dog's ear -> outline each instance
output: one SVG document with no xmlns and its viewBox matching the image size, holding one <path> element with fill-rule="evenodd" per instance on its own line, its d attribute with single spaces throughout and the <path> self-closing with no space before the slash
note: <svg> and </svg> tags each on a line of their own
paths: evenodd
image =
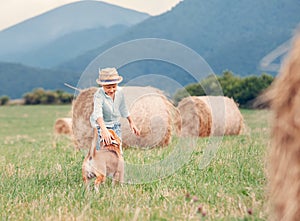
<svg viewBox="0 0 300 221">
<path fill-rule="evenodd" d="M 112 145 L 108 145 L 107 148 L 108 149 L 112 151 L 116 152 L 117 156 L 120 157 L 122 156 L 120 152 L 121 141 L 117 134 L 114 132 L 116 131 L 110 130 L 109 131 L 113 137 L 114 138 L 113 141 Z"/>
<path fill-rule="evenodd" d="M 120 146 L 121 142 L 121 141 L 119 137 L 115 132 L 114 130 L 109 129 L 109 131 L 112 135 L 114 139 L 114 141 L 115 139 Z"/>
</svg>

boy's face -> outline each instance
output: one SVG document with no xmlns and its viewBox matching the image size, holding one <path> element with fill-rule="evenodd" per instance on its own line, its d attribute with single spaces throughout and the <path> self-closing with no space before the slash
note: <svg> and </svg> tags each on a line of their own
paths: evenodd
<svg viewBox="0 0 300 221">
<path fill-rule="evenodd" d="M 108 85 L 103 85 L 103 88 L 105 92 L 107 95 L 112 97 L 112 95 L 113 97 L 117 89 L 117 84 L 110 84 Z"/>
</svg>

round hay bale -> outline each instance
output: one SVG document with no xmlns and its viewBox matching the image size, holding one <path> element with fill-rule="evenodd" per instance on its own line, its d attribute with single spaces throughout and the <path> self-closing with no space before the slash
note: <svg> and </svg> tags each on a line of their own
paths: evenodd
<svg viewBox="0 0 300 221">
<path fill-rule="evenodd" d="M 244 121 L 242 116 L 236 103 L 231 99 L 227 97 L 221 96 L 201 96 L 197 97 L 188 97 L 182 100 L 179 104 L 178 108 L 180 111 L 182 119 L 182 136 L 209 136 L 236 135 L 241 134 L 244 127 Z M 198 118 L 198 121 L 194 120 Z"/>
<path fill-rule="evenodd" d="M 206 104 L 202 101 L 196 97 L 190 96 L 192 97 L 187 97 L 180 101 L 178 105 L 178 109 L 181 115 L 182 122 L 182 126 L 181 135 L 185 137 L 193 136 L 197 136 L 204 137 L 209 136 L 211 133 L 211 128 L 212 120 L 210 110 Z"/>
<path fill-rule="evenodd" d="M 240 135 L 244 126 L 244 120 L 242 115 L 237 105 L 233 99 L 223 96 L 200 96 L 196 98 L 201 100 L 207 104 L 210 110 L 212 117 L 212 128 L 211 135 L 217 136 L 228 135 Z"/>
<path fill-rule="evenodd" d="M 93 130 L 90 123 L 90 115 L 92 114 L 93 110 L 93 103 L 94 95 L 98 88 L 94 87 L 90 87 L 92 88 L 85 89 L 81 91 L 80 92 L 77 97 L 73 100 L 72 107 L 72 127 L 74 140 L 75 144 L 78 149 L 87 149 L 91 146 L 93 138 Z"/>
<path fill-rule="evenodd" d="M 179 135 L 181 128 L 181 123 L 179 111 L 173 105 L 163 94 L 162 92 L 155 88 L 149 87 L 135 87 L 132 86 L 128 87 L 121 87 L 125 96 L 126 103 L 129 110 L 130 114 L 136 125 L 141 130 L 141 136 L 138 137 L 131 132 L 127 119 L 121 118 L 122 132 L 122 142 L 124 147 L 133 146 L 144 147 L 165 146 L 169 144 L 171 140 L 171 136 L 174 134 Z M 98 89 L 93 87 L 81 91 L 77 97 L 73 102 L 72 109 L 72 126 L 75 145 L 79 148 L 83 148 L 85 149 L 91 147 L 93 136 L 92 128 L 90 124 L 90 116 L 93 111 L 93 100 L 94 94 Z"/>
<path fill-rule="evenodd" d="M 181 128 L 181 121 L 179 112 L 160 90 L 152 87 L 134 87 L 132 86 L 123 88 L 127 105 L 132 118 L 137 126 L 140 130 L 141 134 L 139 137 L 135 136 L 130 130 L 128 123 L 123 119 L 121 120 L 122 124 L 122 139 L 124 147 L 133 146 L 144 147 L 167 146 L 171 141 L 172 135 L 179 135 Z"/>
<path fill-rule="evenodd" d="M 182 123 L 181 116 L 179 111 L 178 108 L 175 107 L 174 104 L 167 100 L 167 102 L 165 103 L 168 107 L 171 115 L 172 123 L 171 121 L 172 131 L 173 131 L 175 135 L 179 136 L 181 135 L 181 131 Z"/>
<path fill-rule="evenodd" d="M 72 118 L 58 118 L 55 122 L 54 128 L 54 132 L 58 134 L 62 134 L 71 135 L 72 133 Z"/>
<path fill-rule="evenodd" d="M 298 29 L 298 33 L 294 37 L 289 51 L 282 65 L 278 76 L 269 89 L 269 96 L 272 114 L 271 123 L 271 139 L 266 161 L 267 163 L 267 181 L 266 195 L 270 205 L 269 220 L 299 220 L 300 214 L 300 162 L 299 158 L 300 148 L 300 113 L 299 111 L 300 103 L 300 33 Z"/>
</svg>

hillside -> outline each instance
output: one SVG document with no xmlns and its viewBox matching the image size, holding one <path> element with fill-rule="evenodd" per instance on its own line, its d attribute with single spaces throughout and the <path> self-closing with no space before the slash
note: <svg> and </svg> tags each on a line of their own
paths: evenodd
<svg viewBox="0 0 300 221">
<path fill-rule="evenodd" d="M 179 4 L 171 11 L 159 16 L 152 17 L 138 24 L 126 31 L 126 33 L 117 37 L 105 45 L 90 51 L 82 55 L 75 59 L 60 65 L 59 68 L 79 71 L 84 69 L 89 63 L 93 59 L 102 52 L 122 42 L 140 38 L 158 38 L 169 39 L 184 44 L 199 53 L 211 66 L 215 73 L 219 74 L 226 70 L 231 70 L 239 75 L 258 74 L 262 71 L 259 66 L 262 59 L 272 51 L 290 39 L 294 30 L 300 22 L 300 2 L 296 0 L 274 0 L 271 5 L 269 0 L 233 0 L 229 1 L 217 0 L 203 1 L 205 0 L 185 0 Z M 141 72 L 154 66 L 139 68 Z M 276 69 L 272 74 L 277 75 Z M 161 73 L 165 72 L 162 67 Z"/>
<path fill-rule="evenodd" d="M 22 63 L 27 65 L 48 68 L 52 67 L 76 57 L 81 54 L 86 52 L 108 41 L 115 36 L 119 35 L 125 31 L 128 27 L 124 25 L 115 25 L 110 27 L 100 27 L 71 33 L 63 36 L 47 44 L 40 48 L 35 50 L 31 50 L 30 52 L 23 54 L 14 55 L 14 59 L 17 61 L 21 61 Z"/>
<path fill-rule="evenodd" d="M 68 71 L 57 71 L 45 69 L 30 67 L 19 64 L 10 63 L 6 63 L 0 62 L 0 96 L 7 95 L 11 98 L 21 98 L 24 93 L 32 91 L 35 88 L 39 88 L 41 87 L 48 90 L 62 89 L 62 90 L 70 92 L 74 92 L 73 90 L 69 90 L 63 83 L 68 83 L 72 85 L 76 85 L 80 75 L 76 73 Z"/>
<path fill-rule="evenodd" d="M 136 24 L 149 17 L 149 15 L 120 7 L 102 2 L 96 1 L 80 1 L 62 6 L 47 12 L 6 29 L 0 32 L 0 61 L 18 62 L 29 65 L 46 66 L 51 66 L 54 62 L 44 64 L 46 60 L 51 60 L 52 56 L 62 51 L 66 54 L 64 59 L 56 61 L 61 62 L 73 58 L 79 54 L 96 47 L 98 47 L 113 36 L 121 33 L 124 29 Z M 52 47 L 51 53 L 48 54 L 44 51 Z M 74 51 L 69 47 L 72 42 L 72 48 L 81 48 Z M 96 42 L 94 34 L 99 36 Z M 65 41 L 71 38 L 70 42 Z M 115 27 L 120 27 L 117 31 Z M 41 61 L 39 64 L 39 58 Z M 73 56 L 68 56 L 70 54 Z"/>
<path fill-rule="evenodd" d="M 168 39 L 187 46 L 202 56 L 216 74 L 220 74 L 225 70 L 230 70 L 238 75 L 245 76 L 251 74 L 261 74 L 262 70 L 260 66 L 262 62 L 269 63 L 273 61 L 271 74 L 275 76 L 282 58 L 289 47 L 288 43 L 295 29 L 300 21 L 300 2 L 295 0 L 274 0 L 271 5 L 268 0 L 245 0 L 241 1 L 235 0 L 228 2 L 217 0 L 206 1 L 202 0 L 184 0 L 170 11 L 159 16 L 151 17 L 129 28 L 121 25 L 107 27 L 107 35 L 103 26 L 99 30 L 97 27 L 88 29 L 73 31 L 47 43 L 38 49 L 32 48 L 32 54 L 28 52 L 28 63 L 31 56 L 38 62 L 48 67 L 57 64 L 61 60 L 67 60 L 67 56 L 77 57 L 57 65 L 54 70 L 31 68 L 25 66 L 13 64 L 11 72 L 4 62 L 5 71 L 0 73 L 1 80 L 0 84 L 1 94 L 6 94 L 12 97 L 22 96 L 23 92 L 31 91 L 34 87 L 56 88 L 66 82 L 76 85 L 80 75 L 95 57 L 114 46 L 134 39 L 145 38 L 151 38 Z M 140 59 L 120 67 L 120 72 L 124 77 L 124 83 L 136 82 L 140 84 L 156 86 L 162 89 L 167 89 L 169 93 L 196 80 L 177 64 L 143 58 L 143 56 Z M 148 44 L 111 55 L 109 65 L 113 65 L 127 56 L 137 53 L 143 55 Z M 180 58 L 182 52 L 162 51 L 172 58 Z M 168 81 L 168 85 L 159 78 L 154 78 L 150 74 L 164 75 Z M 98 40 L 97 35 L 106 38 L 99 48 L 94 42 Z M 87 79 L 91 85 L 95 83 L 94 79 L 97 74 L 96 71 L 91 73 L 92 79 Z M 159 54 L 162 49 L 153 47 Z M 84 50 L 94 48 L 80 55 Z M 187 63 L 192 63 L 196 60 L 190 59 Z M 84 41 L 87 36 L 94 38 Z M 11 90 L 6 82 L 10 82 Z M 43 72 L 43 80 L 40 73 Z M 65 79 L 59 79 L 62 75 Z M 114 32 L 113 37 L 109 34 Z M 27 34 L 22 34 L 27 38 Z M 50 59 L 46 59 L 49 54 Z M 143 76 L 148 75 L 152 77 Z"/>
</svg>

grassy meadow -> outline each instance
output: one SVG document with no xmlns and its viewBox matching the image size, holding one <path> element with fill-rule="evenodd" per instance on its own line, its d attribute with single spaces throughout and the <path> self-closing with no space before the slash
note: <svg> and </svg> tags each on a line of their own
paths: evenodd
<svg viewBox="0 0 300 221">
<path fill-rule="evenodd" d="M 85 190 L 81 175 L 81 166 L 86 151 L 76 151 L 72 142 L 67 136 L 54 137 L 53 128 L 56 118 L 69 116 L 70 106 L 44 106 L 0 106 L 0 214 L 1 220 L 266 220 L 268 208 L 266 201 L 265 190 L 266 181 L 265 174 L 265 157 L 269 134 L 268 122 L 269 112 L 265 110 L 242 110 L 246 125 L 245 135 L 224 137 L 215 156 L 207 166 L 203 168 L 199 166 L 208 139 L 196 139 L 197 144 L 187 161 L 174 172 L 161 179 L 156 179 L 152 182 L 112 186 L 111 179 L 101 186 L 99 193 Z M 126 161 L 142 165 L 150 164 L 171 154 L 173 146 L 149 150 L 127 149 L 123 152 Z"/>
</svg>

